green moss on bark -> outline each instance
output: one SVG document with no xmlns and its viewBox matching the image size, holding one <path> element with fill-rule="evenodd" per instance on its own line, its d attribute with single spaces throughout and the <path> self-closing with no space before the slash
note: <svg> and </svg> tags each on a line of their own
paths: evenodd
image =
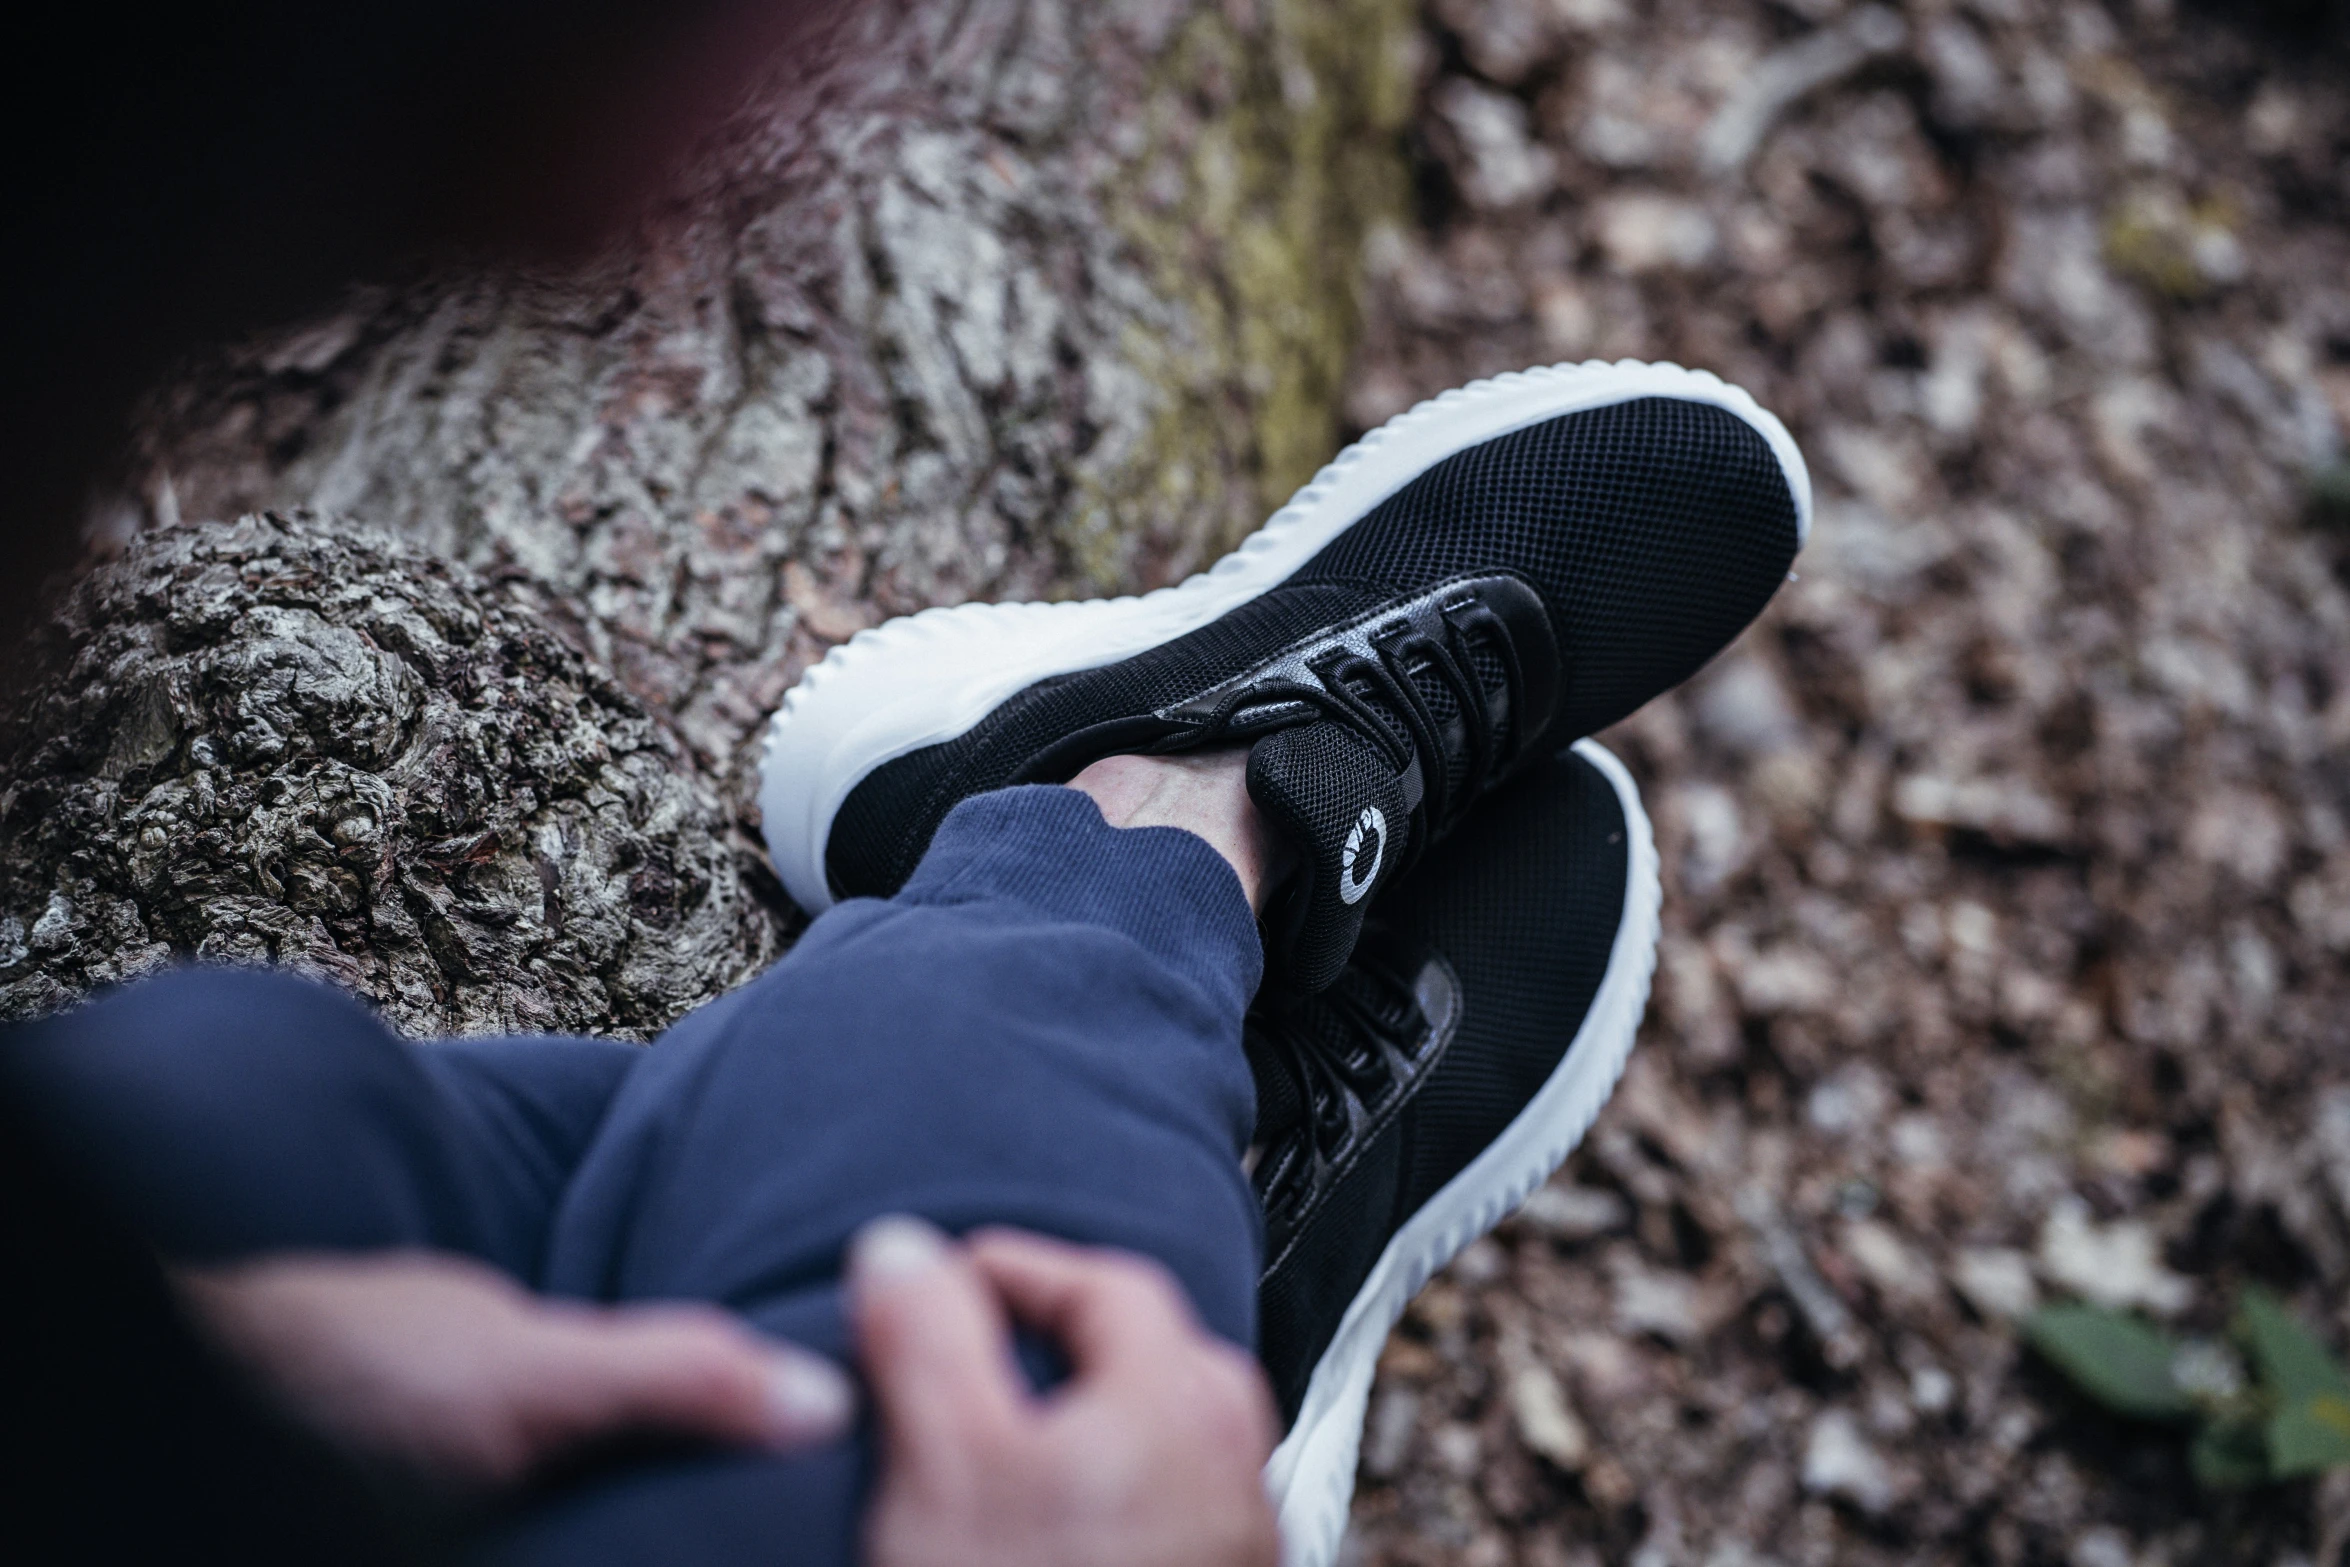
<svg viewBox="0 0 2350 1567">
<path fill-rule="evenodd" d="M 1409 185 L 1402 134 L 1411 109 L 1414 10 L 1407 0 L 1271 0 L 1238 22 L 1232 8 L 1203 8 L 1191 16 L 1160 55 L 1149 90 L 1144 151 L 1122 164 L 1106 203 L 1115 229 L 1133 245 L 1166 309 L 1139 311 L 1124 345 L 1128 371 L 1146 383 L 1158 409 L 1142 442 L 1094 467 L 1068 533 L 1073 592 L 1128 588 L 1179 578 L 1235 544 L 1333 454 L 1346 370 L 1359 327 L 1358 280 L 1364 240 L 1374 224 L 1402 215 Z"/>
</svg>

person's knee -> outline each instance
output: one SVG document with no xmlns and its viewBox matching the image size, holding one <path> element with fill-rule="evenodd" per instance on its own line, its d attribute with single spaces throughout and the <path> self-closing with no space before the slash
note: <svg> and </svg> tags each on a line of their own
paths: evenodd
<svg viewBox="0 0 2350 1567">
<path fill-rule="evenodd" d="M 420 1233 L 416 1199 L 386 1199 L 396 1168 L 416 1157 L 443 1163 L 431 1126 L 436 1094 L 410 1052 L 365 1006 L 317 982 L 254 970 L 192 968 L 159 975 L 17 1031 L 0 1044 L 9 1085 L 60 1153 L 114 1200 L 122 1214 L 168 1254 L 189 1259 L 238 1253 L 273 1239 L 285 1244 L 392 1243 Z"/>
<path fill-rule="evenodd" d="M 208 1086 L 235 1078 L 249 1092 L 288 1082 L 286 1068 L 308 1077 L 328 1053 L 344 1058 L 386 1053 L 395 1048 L 382 1023 L 358 1001 L 319 982 L 261 969 L 189 966 L 138 981 L 17 1031 L 6 1045 L 12 1071 L 36 1098 L 46 1100 L 101 1094 L 163 1092 L 209 1098 Z"/>
<path fill-rule="evenodd" d="M 184 1039 L 239 1032 L 239 1024 L 270 1013 L 306 1014 L 314 1018 L 334 1017 L 381 1027 L 363 1003 L 324 982 L 276 969 L 198 963 L 179 966 L 107 991 L 49 1021 L 67 1025 L 103 1017 L 108 1032 L 151 1031 Z"/>
</svg>

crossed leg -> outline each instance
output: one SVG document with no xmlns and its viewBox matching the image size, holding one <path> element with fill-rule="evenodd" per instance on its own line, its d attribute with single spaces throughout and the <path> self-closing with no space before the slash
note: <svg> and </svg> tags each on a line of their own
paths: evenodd
<svg viewBox="0 0 2350 1567">
<path fill-rule="evenodd" d="M 580 1039 L 403 1044 L 354 1004 L 316 986 L 264 974 L 192 971 L 137 987 L 24 1032 L 8 1050 L 44 1115 L 169 1258 L 211 1262 L 276 1249 L 428 1246 L 476 1255 L 546 1292 L 597 1300 L 704 1299 L 733 1308 L 762 1329 L 838 1357 L 848 1352 L 838 1273 L 848 1235 L 880 1213 L 914 1212 L 951 1231 L 998 1222 L 1152 1255 L 1174 1272 L 1211 1330 L 1251 1342 L 1259 1217 L 1239 1163 L 1254 1113 L 1239 1031 L 1262 961 L 1248 899 L 1230 861 L 1191 831 L 1112 829 L 1077 790 L 1030 787 L 965 801 L 900 896 L 832 910 L 764 977 L 683 1020 L 650 1049 Z M 862 1440 L 804 1456 L 689 1454 L 598 1472 L 534 1501 L 482 1545 L 484 1558 L 511 1563 L 850 1561 L 870 1462 Z"/>
</svg>

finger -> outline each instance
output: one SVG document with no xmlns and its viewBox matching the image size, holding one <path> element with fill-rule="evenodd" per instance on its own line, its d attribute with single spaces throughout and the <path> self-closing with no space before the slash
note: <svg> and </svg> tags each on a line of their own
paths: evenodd
<svg viewBox="0 0 2350 1567">
<path fill-rule="evenodd" d="M 654 1429 L 718 1441 L 790 1450 L 824 1443 L 845 1434 L 855 1414 L 855 1391 L 844 1373 L 820 1356 L 761 1338 L 717 1309 L 692 1306 L 650 1306 L 591 1312 L 547 1306 L 535 1328 L 538 1362 L 529 1381 L 535 1403 L 526 1413 L 541 1447 L 553 1447 L 628 1430 Z"/>
<path fill-rule="evenodd" d="M 849 1277 L 860 1355 L 883 1425 L 889 1458 L 918 1467 L 949 1463 L 992 1447 L 1018 1418 L 1022 1395 L 1011 1358 L 1009 1330 L 1002 1312 L 964 1251 L 920 1219 L 894 1215 L 867 1223 L 851 1243 Z"/>
<path fill-rule="evenodd" d="M 1077 1246 L 1023 1232 L 993 1229 L 974 1236 L 970 1248 L 974 1265 L 1022 1323 L 1052 1336 L 1067 1354 L 1078 1378 L 1161 1365 L 1170 1346 L 1195 1344 L 1207 1338 L 1182 1293 L 1160 1265 L 1129 1253 Z"/>
<path fill-rule="evenodd" d="M 1171 1276 L 1157 1263 L 1130 1253 L 1077 1246 L 1018 1231 L 991 1230 L 972 1237 L 974 1263 L 1023 1322 L 1057 1335 L 1077 1369 L 1071 1392 L 1088 1391 L 1133 1410 L 1150 1411 L 1151 1420 L 1209 1434 L 1212 1449 L 1260 1465 L 1273 1449 L 1276 1419 L 1271 1393 L 1255 1357 L 1206 1331 Z"/>
</svg>

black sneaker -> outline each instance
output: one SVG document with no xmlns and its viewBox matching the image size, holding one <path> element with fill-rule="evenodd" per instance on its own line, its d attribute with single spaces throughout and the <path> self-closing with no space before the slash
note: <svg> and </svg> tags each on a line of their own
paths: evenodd
<svg viewBox="0 0 2350 1567">
<path fill-rule="evenodd" d="M 1594 363 L 1500 376 L 1423 403 L 1348 449 L 1234 554 L 1181 585 L 1139 597 L 1083 603 L 960 606 L 899 619 L 839 647 L 787 697 L 768 738 L 761 798 L 770 853 L 791 894 L 813 913 L 843 895 L 888 895 L 905 882 L 949 808 L 970 794 L 1015 783 L 1063 781 L 1105 754 L 1249 743 L 1251 796 L 1304 858 L 1265 913 L 1270 971 L 1306 990 L 1326 985 L 1344 965 L 1368 899 L 1527 757 L 1608 725 L 1697 670 L 1753 619 L 1783 579 L 1809 525 L 1809 478 L 1787 432 L 1740 390 L 1679 366 Z"/>
<path fill-rule="evenodd" d="M 1463 1247 L 1515 1208 L 1579 1143 L 1622 1072 L 1647 1000 L 1658 929 L 1659 887 L 1654 843 L 1634 785 L 1614 756 L 1589 740 L 1529 767 L 1441 848 L 1379 897 L 1346 971 L 1319 996 L 1262 995 L 1250 1022 L 1250 1052 L 1260 1091 L 1256 1184 L 1265 1212 L 1267 1253 L 1260 1291 L 1260 1352 L 1288 1430 L 1266 1470 L 1292 1567 L 1327 1567 L 1344 1533 L 1369 1389 L 1384 1341 L 1412 1294 Z"/>
</svg>

